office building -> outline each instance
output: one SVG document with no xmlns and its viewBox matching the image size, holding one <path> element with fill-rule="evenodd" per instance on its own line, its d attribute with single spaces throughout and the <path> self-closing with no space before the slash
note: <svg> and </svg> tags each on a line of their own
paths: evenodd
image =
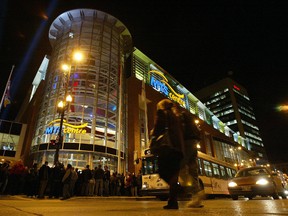
<svg viewBox="0 0 288 216">
<path fill-rule="evenodd" d="M 194 93 L 204 104 L 207 108 L 211 111 L 226 125 L 242 137 L 246 138 L 245 139 L 244 147 L 254 152 L 259 160 L 259 163 L 267 163 L 267 158 L 257 122 L 253 109 L 252 104 L 248 95 L 247 91 L 244 87 L 237 83 L 233 80 L 229 78 L 225 78 Z"/>
</svg>

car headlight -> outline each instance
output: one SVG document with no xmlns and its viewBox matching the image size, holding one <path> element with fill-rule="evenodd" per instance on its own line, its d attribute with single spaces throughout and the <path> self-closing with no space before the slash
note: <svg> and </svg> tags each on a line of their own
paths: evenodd
<svg viewBox="0 0 288 216">
<path fill-rule="evenodd" d="M 256 184 L 259 185 L 267 185 L 269 183 L 267 179 L 260 179 L 256 181 Z"/>
<path fill-rule="evenodd" d="M 228 187 L 236 187 L 237 185 L 237 183 L 236 183 L 232 181 L 233 182 L 229 182 L 228 185 Z"/>
<path fill-rule="evenodd" d="M 148 189 L 149 187 L 149 186 L 146 182 L 142 185 L 142 189 Z"/>
</svg>

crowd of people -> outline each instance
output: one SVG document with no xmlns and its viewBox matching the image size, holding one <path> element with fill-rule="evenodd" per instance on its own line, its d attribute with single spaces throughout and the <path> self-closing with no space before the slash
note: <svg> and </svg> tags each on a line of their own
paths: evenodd
<svg viewBox="0 0 288 216">
<path fill-rule="evenodd" d="M 38 164 L 34 164 L 31 168 L 25 167 L 22 161 L 18 161 L 11 166 L 7 163 L 0 164 L 0 195 L 25 195 L 32 198 L 44 199 L 45 197 L 50 198 L 58 198 L 63 200 L 68 199 L 74 196 L 140 196 L 141 183 L 142 181 L 141 171 L 136 175 L 133 173 L 128 172 L 124 175 L 116 172 L 111 172 L 106 164 L 103 168 L 101 164 L 96 167 L 91 169 L 89 165 L 88 165 L 82 170 L 75 168 L 70 164 L 65 167 L 62 163 L 57 163 L 52 167 L 48 166 L 48 162 L 45 162 L 39 169 Z"/>
</svg>

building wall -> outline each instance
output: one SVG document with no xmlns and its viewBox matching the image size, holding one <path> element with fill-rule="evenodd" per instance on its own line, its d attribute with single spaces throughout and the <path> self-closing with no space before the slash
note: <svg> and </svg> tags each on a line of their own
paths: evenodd
<svg viewBox="0 0 288 216">
<path fill-rule="evenodd" d="M 154 120 L 156 113 L 156 106 L 159 101 L 165 98 L 163 95 L 156 91 L 148 85 L 144 83 L 144 89 L 142 81 L 132 76 L 127 79 L 127 86 L 128 108 L 128 140 L 127 140 L 129 148 L 128 149 L 128 163 L 129 171 L 137 173 L 141 168 L 141 161 L 139 161 L 145 149 L 149 148 L 149 134 L 154 126 Z M 146 113 L 146 120 L 142 121 L 141 114 L 139 113 L 144 112 L 143 107 L 141 107 L 141 96 L 143 90 L 145 91 L 146 99 L 145 97 Z M 148 137 L 145 138 L 147 139 L 143 141 L 141 146 L 141 138 L 143 138 L 140 133 L 145 134 L 147 131 Z M 135 159 L 139 159 L 138 162 L 140 163 L 136 163 Z M 133 156 L 136 152 L 138 157 Z M 147 124 L 147 128 L 145 130 L 145 124 Z"/>
<path fill-rule="evenodd" d="M 21 154 L 23 147 L 24 140 L 27 127 L 27 125 L 22 123 L 3 120 L 0 120 L 0 163 L 6 162 L 13 163 L 17 161 L 22 159 Z"/>
</svg>

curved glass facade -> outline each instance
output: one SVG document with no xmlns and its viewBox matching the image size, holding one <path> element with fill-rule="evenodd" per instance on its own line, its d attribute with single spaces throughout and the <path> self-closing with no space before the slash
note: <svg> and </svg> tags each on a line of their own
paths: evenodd
<svg viewBox="0 0 288 216">
<path fill-rule="evenodd" d="M 57 105 L 60 100 L 65 100 L 66 95 L 70 94 L 74 100 L 66 106 L 63 127 L 63 144 L 60 149 L 59 162 L 69 163 L 76 167 L 82 168 L 89 164 L 94 167 L 100 162 L 108 164 L 111 170 L 119 171 L 125 168 L 118 169 L 125 164 L 119 162 L 125 158 L 125 149 L 124 142 L 126 134 L 125 121 L 125 107 L 123 103 L 123 88 L 122 81 L 125 56 L 132 51 L 132 39 L 128 30 L 119 20 L 108 14 L 100 11 L 89 9 L 78 9 L 63 13 L 53 21 L 49 31 L 49 38 L 53 49 L 46 77 L 45 92 L 43 99 L 32 145 L 32 150 L 35 162 L 41 163 L 46 160 L 52 164 L 56 148 L 52 141 L 57 139 L 57 135 L 59 131 L 59 115 L 57 111 Z M 80 51 L 83 55 L 83 60 L 79 62 L 74 60 L 72 56 L 75 51 Z M 64 72 L 61 68 L 62 63 L 68 64 L 68 71 Z"/>
</svg>

